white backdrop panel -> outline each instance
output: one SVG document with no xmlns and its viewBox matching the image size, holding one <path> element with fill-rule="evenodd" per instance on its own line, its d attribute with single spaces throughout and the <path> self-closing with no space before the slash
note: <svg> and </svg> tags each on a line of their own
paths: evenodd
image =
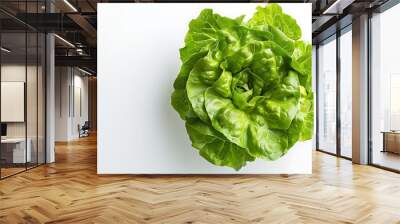
<svg viewBox="0 0 400 224">
<path fill-rule="evenodd" d="M 25 93 L 25 82 L 1 82 L 1 122 L 24 122 L 24 115 L 25 109 L 24 111 Z"/>
<path fill-rule="evenodd" d="M 210 8 L 224 16 L 234 17 L 245 14 L 247 19 L 253 14 L 257 5 L 248 3 L 231 4 L 187 4 L 113 4 L 106 3 L 98 5 L 98 174 L 220 174 L 243 173 L 250 174 L 311 173 L 312 155 L 312 141 L 297 143 L 285 156 L 277 161 L 271 162 L 260 160 L 249 164 L 238 172 L 230 168 L 214 166 L 203 159 L 192 146 L 185 130 L 184 123 L 170 105 L 170 98 L 173 88 L 173 82 L 180 68 L 179 50 L 183 45 L 183 40 L 188 28 L 189 21 L 197 16 L 203 8 Z M 311 4 L 281 4 L 285 12 L 293 16 L 302 28 L 304 40 L 311 41 Z"/>
</svg>

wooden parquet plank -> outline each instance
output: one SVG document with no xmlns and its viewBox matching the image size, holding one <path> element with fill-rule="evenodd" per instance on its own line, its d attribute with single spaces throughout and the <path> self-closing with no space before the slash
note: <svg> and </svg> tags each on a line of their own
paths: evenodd
<svg viewBox="0 0 400 224">
<path fill-rule="evenodd" d="M 43 166 L 4 180 L 0 181 L 0 223 L 145 223 L 289 223 L 372 223 L 377 224 L 400 223 L 400 175 L 372 167 L 355 165 L 348 161 L 317 152 L 313 153 L 313 175 L 220 175 L 216 176 L 206 175 L 108 175 L 100 176 L 96 174 L 96 137 L 92 136 L 78 141 L 56 144 L 56 163 Z"/>
</svg>

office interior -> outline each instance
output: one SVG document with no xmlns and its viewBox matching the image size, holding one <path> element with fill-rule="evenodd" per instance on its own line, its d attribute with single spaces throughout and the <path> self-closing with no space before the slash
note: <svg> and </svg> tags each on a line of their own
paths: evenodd
<svg viewBox="0 0 400 224">
<path fill-rule="evenodd" d="M 96 98 L 96 83 L 95 48 L 91 47 L 96 40 L 91 39 L 87 42 L 85 36 L 81 35 L 79 31 L 72 31 L 68 28 L 53 23 L 47 24 L 49 20 L 39 16 L 50 12 L 54 14 L 62 12 L 66 8 L 70 10 L 68 5 L 59 1 L 7 1 L 0 2 L 0 36 L 1 54 L 0 58 L 1 70 L 0 76 L 1 86 L 1 108 L 0 180 L 44 164 L 54 162 L 54 144 L 75 140 L 87 136 L 89 132 L 96 133 Z M 48 94 L 50 88 L 53 94 Z M 78 60 L 85 57 L 85 61 Z M 72 37 L 73 41 L 67 39 Z M 60 18 L 55 18 L 53 22 Z"/>
<path fill-rule="evenodd" d="M 82 126 L 96 132 L 96 17 L 95 12 L 97 1 L 77 1 L 70 4 L 64 1 L 24 1 L 6 0 L 1 2 L 1 96 L 1 126 L 2 134 L 1 155 L 1 178 L 38 166 L 46 162 L 46 145 L 54 146 L 54 142 L 64 142 L 79 138 Z M 392 1 L 384 1 L 363 3 L 355 1 L 342 7 L 340 14 L 328 13 L 323 14 L 321 10 L 333 4 L 333 1 L 310 1 L 313 5 L 313 64 L 314 86 L 316 94 L 315 149 L 332 155 L 351 160 L 353 155 L 352 138 L 352 108 L 353 54 L 354 44 L 352 21 L 362 14 L 367 15 L 367 29 L 364 34 L 369 41 L 366 45 L 368 57 L 366 66 L 368 102 L 367 136 L 368 146 L 367 159 L 365 163 L 400 172 L 400 104 L 396 97 L 400 90 L 400 73 L 396 61 L 396 53 L 400 48 L 396 41 L 396 23 L 400 18 L 400 6 Z M 54 117 L 54 133 L 47 133 L 46 120 L 49 116 Z M 50 85 L 53 89 L 53 105 L 49 105 L 46 100 Z M 54 74 L 54 80 L 49 84 L 48 76 Z M 52 106 L 50 113 L 55 114 L 47 114 L 46 106 Z M 60 18 L 42 16 L 52 14 Z M 45 139 L 50 134 L 52 138 Z"/>
<path fill-rule="evenodd" d="M 1 133 L 0 156 L 0 184 L 20 176 L 29 177 L 31 170 L 57 165 L 57 156 L 62 153 L 63 158 L 68 157 L 69 153 L 79 153 L 79 142 L 85 140 L 96 141 L 97 125 L 97 76 L 96 29 L 97 21 L 96 12 L 98 3 L 155 3 L 164 1 L 73 0 L 1 0 L 0 5 L 0 83 L 0 109 Z M 327 170 L 339 170 L 328 174 L 347 177 L 361 165 L 368 167 L 368 176 L 372 173 L 394 175 L 400 173 L 400 97 L 399 37 L 400 5 L 398 0 L 296 0 L 290 1 L 274 0 L 267 2 L 290 3 L 311 3 L 313 12 L 312 26 L 313 62 L 313 85 L 315 93 L 315 133 L 313 141 L 314 155 L 327 155 L 337 160 L 322 166 Z M 352 162 L 351 169 L 340 172 L 342 161 Z M 61 150 L 72 142 L 78 142 L 69 148 L 67 152 Z M 220 0 L 216 2 L 261 2 L 265 1 L 228 1 Z M 96 159 L 94 154 L 89 159 Z"/>
<path fill-rule="evenodd" d="M 52 148 L 54 143 L 78 139 L 82 127 L 89 128 L 94 134 L 96 130 L 96 18 L 95 9 L 97 1 L 76 1 L 71 4 L 61 1 L 18 1 L 6 0 L 1 2 L 1 89 L 2 113 L 1 178 L 44 164 L 46 160 L 46 144 Z M 369 40 L 364 46 L 369 59 L 365 62 L 365 75 L 369 79 L 366 84 L 368 103 L 368 120 L 366 125 L 368 146 L 366 163 L 400 172 L 400 104 L 396 97 L 400 90 L 400 73 L 396 61 L 396 53 L 400 48 L 396 41 L 396 23 L 400 18 L 400 6 L 392 1 L 368 3 L 354 2 L 342 7 L 342 13 L 335 15 L 329 12 L 324 15 L 321 10 L 334 3 L 330 1 L 313 1 L 313 66 L 315 94 L 316 122 L 315 149 L 336 156 L 351 160 L 353 155 L 352 138 L 352 107 L 353 56 L 352 51 L 354 42 L 352 22 L 357 17 L 368 16 L 365 22 L 368 29 L 362 35 Z M 46 92 L 50 92 L 48 87 L 52 87 L 54 109 L 46 112 Z M 54 123 L 54 130 L 46 133 L 48 124 Z M 45 123 L 48 116 L 54 116 L 54 121 Z M 52 134 L 51 142 L 46 142 L 46 135 Z M 51 14 L 59 16 L 53 18 L 42 16 Z M 51 84 L 46 77 L 54 76 Z"/>
<path fill-rule="evenodd" d="M 30 27 L 16 26 L 16 30 L 8 32 L 1 32 L 0 36 L 1 42 L 1 73 L 0 77 L 1 85 L 1 142 L 0 149 L 1 153 L 0 172 L 2 178 L 30 169 L 45 163 L 45 59 L 45 35 Z"/>
</svg>

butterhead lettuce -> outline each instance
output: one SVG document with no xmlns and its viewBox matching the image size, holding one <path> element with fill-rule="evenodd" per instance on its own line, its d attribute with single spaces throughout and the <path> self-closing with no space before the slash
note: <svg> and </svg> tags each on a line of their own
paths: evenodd
<svg viewBox="0 0 400 224">
<path fill-rule="evenodd" d="M 213 164 L 231 167 L 238 170 L 255 159 L 276 160 L 285 155 L 296 142 L 312 139 L 313 130 L 313 94 L 311 84 L 311 45 L 301 40 L 301 29 L 294 18 L 284 13 L 278 4 L 270 4 L 265 7 L 258 7 L 252 18 L 245 23 L 244 16 L 229 18 L 215 13 L 210 9 L 204 9 L 197 18 L 191 21 L 185 39 L 185 46 L 179 50 L 182 65 L 174 84 L 174 90 L 171 97 L 171 104 L 185 122 L 186 129 L 194 148 L 198 150 L 200 155 Z"/>
</svg>

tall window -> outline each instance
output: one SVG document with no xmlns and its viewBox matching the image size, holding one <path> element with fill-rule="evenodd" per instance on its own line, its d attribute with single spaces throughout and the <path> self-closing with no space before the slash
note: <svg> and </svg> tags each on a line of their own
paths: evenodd
<svg viewBox="0 0 400 224">
<path fill-rule="evenodd" d="M 336 37 L 334 36 L 323 43 L 319 45 L 318 52 L 318 115 L 318 149 L 321 150 L 332 153 L 336 153 L 336 74 Z"/>
<path fill-rule="evenodd" d="M 399 56 L 400 48 L 398 30 L 393 28 L 398 26 L 398 21 L 400 21 L 400 5 L 397 5 L 382 13 L 374 15 L 371 19 L 371 26 L 372 32 L 371 65 L 372 69 L 371 76 L 371 96 L 370 100 L 371 108 L 370 114 L 371 126 L 372 153 L 371 154 L 373 164 L 387 167 L 393 169 L 400 170 L 400 75 Z"/>
<path fill-rule="evenodd" d="M 341 156 L 352 158 L 352 38 L 351 25 L 341 32 L 340 41 L 340 140 L 340 148 Z"/>
</svg>

